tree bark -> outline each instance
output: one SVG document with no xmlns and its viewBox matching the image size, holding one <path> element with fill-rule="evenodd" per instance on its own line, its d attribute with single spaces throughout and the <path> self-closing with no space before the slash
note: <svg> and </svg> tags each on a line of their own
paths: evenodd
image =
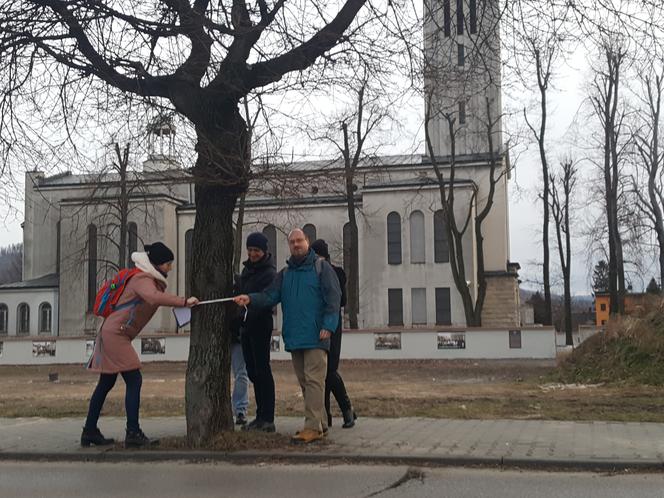
<svg viewBox="0 0 664 498">
<path fill-rule="evenodd" d="M 196 201 L 196 214 L 193 239 L 192 293 L 200 299 L 211 299 L 228 296 L 232 293 L 234 252 L 233 215 L 238 197 L 246 190 L 245 168 L 248 151 L 246 123 L 237 110 L 237 106 L 229 105 L 223 114 L 215 115 L 206 129 L 197 128 L 197 147 L 198 157 L 194 170 Z M 207 441 L 216 433 L 233 430 L 233 415 L 231 405 L 230 374 L 230 321 L 232 304 L 212 304 L 193 309 L 190 344 L 185 389 L 188 442 L 193 446 L 198 446 Z"/>
</svg>

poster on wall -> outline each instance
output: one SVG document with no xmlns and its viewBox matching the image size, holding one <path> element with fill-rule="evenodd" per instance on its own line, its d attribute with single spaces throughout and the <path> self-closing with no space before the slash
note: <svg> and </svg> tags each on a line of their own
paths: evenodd
<svg viewBox="0 0 664 498">
<path fill-rule="evenodd" d="M 466 349 L 465 333 L 445 333 L 439 332 L 437 335 L 437 344 L 439 350 L 458 349 Z"/>
<path fill-rule="evenodd" d="M 375 350 L 401 350 L 401 333 L 400 332 L 396 333 L 374 333 L 374 340 Z"/>
<path fill-rule="evenodd" d="M 146 355 L 161 355 L 165 354 L 166 347 L 165 342 L 165 338 L 141 338 L 141 354 Z"/>
<path fill-rule="evenodd" d="M 271 338 L 270 347 L 270 351 L 273 352 L 280 352 L 281 337 L 279 336 L 272 336 Z"/>
<path fill-rule="evenodd" d="M 56 353 L 56 345 L 55 341 L 33 341 L 32 346 L 33 357 L 54 357 Z"/>
</svg>

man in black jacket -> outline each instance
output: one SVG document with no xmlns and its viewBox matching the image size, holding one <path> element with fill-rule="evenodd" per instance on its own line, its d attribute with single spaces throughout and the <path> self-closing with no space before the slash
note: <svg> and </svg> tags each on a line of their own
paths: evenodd
<svg viewBox="0 0 664 498">
<path fill-rule="evenodd" d="M 338 371 L 340 357 L 343 319 L 340 312 L 339 323 L 337 329 L 332 336 L 328 355 L 327 372 L 325 383 L 325 407 L 328 419 L 328 427 L 332 425 L 332 418 L 330 408 L 330 393 L 333 394 L 341 410 L 344 421 L 342 428 L 352 428 L 355 424 L 356 416 L 347 393 L 344 382 Z M 341 289 L 341 299 L 340 308 L 346 305 L 346 276 L 343 269 L 334 265 L 331 265 L 337 276 Z M 330 262 L 330 257 L 327 243 L 322 239 L 318 239 L 311 244 L 311 247 L 318 256 Z"/>
<path fill-rule="evenodd" d="M 272 309 L 255 309 L 250 304 L 245 318 L 243 309 L 239 321 L 240 337 L 249 380 L 253 383 L 257 408 L 256 417 L 253 421 L 243 427 L 244 430 L 255 430 L 269 432 L 275 432 L 274 418 L 275 404 L 275 386 L 270 364 L 270 346 L 273 328 Z M 262 233 L 256 232 L 249 235 L 246 243 L 248 259 L 244 263 L 244 268 L 239 277 L 235 291 L 236 295 L 263 291 L 272 283 L 276 276 L 276 269 L 271 255 L 268 251 L 268 240 Z"/>
</svg>

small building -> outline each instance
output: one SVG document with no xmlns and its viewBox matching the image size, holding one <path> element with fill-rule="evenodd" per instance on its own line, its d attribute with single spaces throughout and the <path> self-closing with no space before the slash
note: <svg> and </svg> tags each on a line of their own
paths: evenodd
<svg viewBox="0 0 664 498">
<path fill-rule="evenodd" d="M 606 325 L 610 316 L 610 297 L 609 293 L 603 292 L 595 293 L 595 324 L 599 327 Z M 625 295 L 625 313 L 627 316 L 643 309 L 646 301 L 653 294 L 643 293 L 630 293 Z"/>
</svg>

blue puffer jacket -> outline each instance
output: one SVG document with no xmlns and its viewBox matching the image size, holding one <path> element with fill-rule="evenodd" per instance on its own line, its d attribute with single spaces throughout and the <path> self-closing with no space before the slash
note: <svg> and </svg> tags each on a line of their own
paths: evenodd
<svg viewBox="0 0 664 498">
<path fill-rule="evenodd" d="M 338 279 L 330 264 L 324 261 L 319 262 L 320 274 L 318 274 L 315 263 L 317 256 L 311 249 L 307 256 L 299 263 L 290 258 L 287 262 L 287 267 L 281 270 L 271 286 L 262 292 L 249 294 L 252 306 L 256 308 L 274 306 L 281 302 L 283 314 L 283 323 L 282 332 L 286 351 L 309 349 L 322 349 L 329 350 L 329 339 L 321 341 L 319 337 L 322 329 L 332 332 L 336 331 L 339 318 L 341 292 Z"/>
</svg>

